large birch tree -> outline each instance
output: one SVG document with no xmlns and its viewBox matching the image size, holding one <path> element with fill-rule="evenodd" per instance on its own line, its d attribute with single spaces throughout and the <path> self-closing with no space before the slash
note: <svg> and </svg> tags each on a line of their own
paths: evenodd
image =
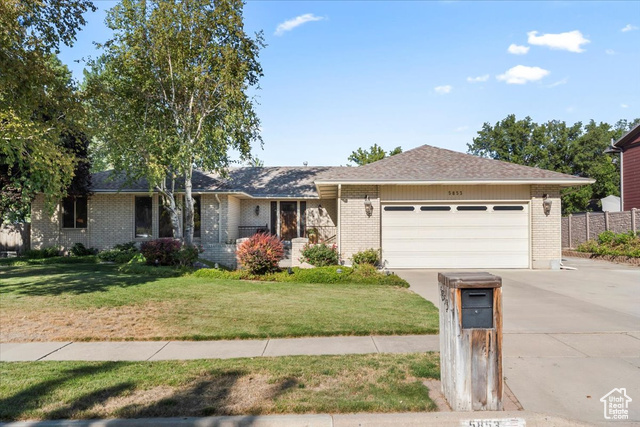
<svg viewBox="0 0 640 427">
<path fill-rule="evenodd" d="M 130 179 L 147 178 L 151 189 L 158 191 L 171 219 L 175 238 L 181 238 L 183 234 L 180 220 L 181 202 L 178 194 L 184 193 L 185 244 L 192 244 L 194 223 L 194 201 L 192 195 L 192 178 L 194 169 L 223 173 L 229 167 L 231 151 L 235 150 L 243 160 L 249 157 L 252 142 L 260 142 L 259 122 L 249 90 L 257 85 L 263 71 L 258 61 L 259 50 L 263 47 L 262 34 L 258 33 L 251 37 L 245 33 L 243 22 L 243 2 L 239 0 L 124 0 L 107 13 L 107 26 L 113 30 L 113 38 L 103 45 L 104 52 L 92 65 L 91 71 L 86 75 L 86 89 L 89 95 L 93 128 L 105 152 L 108 162 Z"/>
</svg>

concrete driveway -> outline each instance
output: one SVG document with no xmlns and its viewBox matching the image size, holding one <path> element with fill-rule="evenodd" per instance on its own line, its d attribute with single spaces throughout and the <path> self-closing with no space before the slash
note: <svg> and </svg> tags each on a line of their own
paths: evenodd
<svg viewBox="0 0 640 427">
<path fill-rule="evenodd" d="M 545 271 L 537 270 L 485 270 L 503 278 L 504 344 L 504 373 L 507 383 L 526 410 L 560 415 L 595 424 L 609 424 L 604 417 L 604 403 L 599 399 L 615 388 L 626 388 L 627 395 L 633 399 L 629 406 L 629 423 L 640 423 L 640 268 L 584 259 L 570 258 L 563 263 L 578 270 Z M 437 270 L 398 270 L 397 274 L 409 281 L 412 290 L 438 306 L 438 293 Z"/>
</svg>

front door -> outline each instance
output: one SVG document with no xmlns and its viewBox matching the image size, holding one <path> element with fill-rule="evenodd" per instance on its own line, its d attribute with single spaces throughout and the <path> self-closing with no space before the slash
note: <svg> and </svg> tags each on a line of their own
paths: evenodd
<svg viewBox="0 0 640 427">
<path fill-rule="evenodd" d="M 280 236 L 282 240 L 287 240 L 289 241 L 297 237 L 297 202 L 280 202 Z"/>
</svg>

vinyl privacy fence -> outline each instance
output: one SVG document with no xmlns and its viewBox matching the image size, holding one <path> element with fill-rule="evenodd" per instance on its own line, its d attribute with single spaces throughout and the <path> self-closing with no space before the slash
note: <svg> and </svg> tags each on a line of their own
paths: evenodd
<svg viewBox="0 0 640 427">
<path fill-rule="evenodd" d="M 640 210 L 634 208 L 630 211 L 616 212 L 589 212 L 570 215 L 562 218 L 562 248 L 575 248 L 586 241 L 597 238 L 600 233 L 608 230 L 618 233 L 624 233 L 630 231 L 637 232 L 640 225 Z"/>
</svg>

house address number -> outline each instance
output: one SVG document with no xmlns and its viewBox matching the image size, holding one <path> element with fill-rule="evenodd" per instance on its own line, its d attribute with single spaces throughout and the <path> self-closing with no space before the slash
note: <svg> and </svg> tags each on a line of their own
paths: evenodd
<svg viewBox="0 0 640 427">
<path fill-rule="evenodd" d="M 448 191 L 448 195 L 451 196 L 459 196 L 463 195 L 463 192 L 458 190 L 450 191 L 452 190 Z"/>
</svg>

